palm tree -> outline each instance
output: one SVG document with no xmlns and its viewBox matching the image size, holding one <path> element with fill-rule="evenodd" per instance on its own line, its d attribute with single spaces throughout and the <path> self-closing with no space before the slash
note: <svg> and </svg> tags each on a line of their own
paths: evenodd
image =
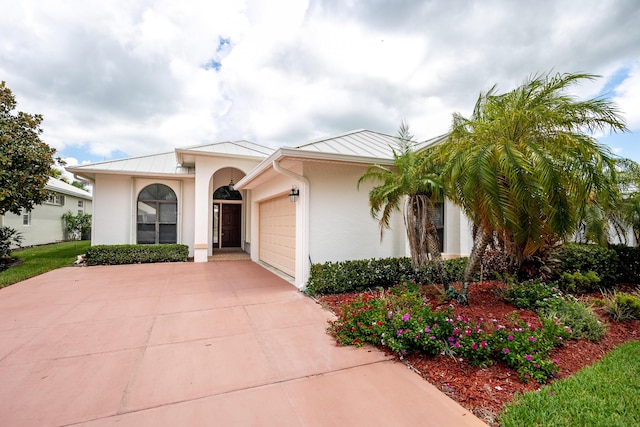
<svg viewBox="0 0 640 427">
<path fill-rule="evenodd" d="M 439 176 L 433 172 L 425 172 L 425 160 L 414 149 L 414 141 L 407 124 L 402 122 L 398 131 L 399 152 L 392 147 L 394 162 L 394 168 L 377 165 L 371 165 L 358 181 L 358 189 L 363 182 L 373 182 L 379 184 L 370 190 L 369 196 L 371 215 L 379 221 L 382 239 L 383 230 L 390 228 L 390 219 L 393 213 L 403 208 L 405 226 L 409 243 L 413 269 L 423 268 L 431 257 L 440 275 L 446 291 L 448 287 L 442 263 L 436 226 L 434 220 L 434 203 L 442 200 L 442 188 Z"/>
<path fill-rule="evenodd" d="M 596 193 L 600 202 L 614 199 L 616 176 L 615 163 L 611 153 L 591 136 L 594 131 L 610 129 L 614 131 L 626 131 L 624 122 L 610 101 L 600 98 L 581 101 L 566 93 L 567 88 L 583 80 L 592 80 L 598 76 L 588 74 L 536 75 L 512 91 L 497 96 L 495 86 L 486 93 L 481 93 L 470 119 L 454 113 L 451 133 L 446 142 L 434 148 L 434 155 L 443 162 L 442 178 L 446 184 L 448 196 L 463 209 L 477 230 L 458 299 L 462 304 L 468 304 L 468 293 L 471 277 L 478 267 L 488 243 L 494 237 L 501 240 L 511 259 L 517 265 L 543 249 L 551 242 L 573 235 L 582 220 L 588 204 Z"/>
</svg>

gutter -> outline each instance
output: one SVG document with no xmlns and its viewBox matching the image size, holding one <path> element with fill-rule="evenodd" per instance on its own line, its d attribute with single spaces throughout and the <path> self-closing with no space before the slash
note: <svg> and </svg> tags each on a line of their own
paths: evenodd
<svg viewBox="0 0 640 427">
<path fill-rule="evenodd" d="M 275 171 L 279 173 L 290 177 L 296 180 L 301 181 L 305 184 L 305 189 L 306 191 L 309 186 L 309 180 L 305 177 L 301 175 L 299 175 L 287 169 L 283 169 L 279 164 L 279 160 L 273 160 L 272 165 Z"/>
</svg>

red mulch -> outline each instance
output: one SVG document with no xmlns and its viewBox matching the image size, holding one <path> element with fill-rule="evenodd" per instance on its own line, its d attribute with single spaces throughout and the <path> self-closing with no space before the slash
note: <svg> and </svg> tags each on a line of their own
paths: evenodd
<svg viewBox="0 0 640 427">
<path fill-rule="evenodd" d="M 511 401 L 515 394 L 539 389 L 540 384 L 534 381 L 526 383 L 521 382 L 517 373 L 511 371 L 501 362 L 485 368 L 475 367 L 461 360 L 442 355 L 434 357 L 413 354 L 404 358 L 420 375 L 490 425 L 497 425 L 496 418 L 506 402 Z M 609 324 L 607 335 L 598 344 L 587 340 L 567 341 L 564 346 L 553 351 L 550 358 L 556 361 L 559 367 L 559 378 L 564 378 L 597 361 L 616 346 L 628 341 L 640 339 L 640 321 L 614 322 L 603 313 L 596 310 L 603 321 Z M 494 282 L 472 284 L 470 291 L 470 306 L 462 306 L 452 303 L 454 314 L 479 322 L 496 319 L 503 324 L 507 323 L 514 311 L 518 313 L 520 318 L 537 326 L 541 326 L 536 313 L 528 310 L 522 310 L 504 302 L 496 295 L 495 290 L 502 285 Z M 348 294 L 320 296 L 320 302 L 339 314 L 341 305 L 352 300 L 358 294 Z"/>
</svg>

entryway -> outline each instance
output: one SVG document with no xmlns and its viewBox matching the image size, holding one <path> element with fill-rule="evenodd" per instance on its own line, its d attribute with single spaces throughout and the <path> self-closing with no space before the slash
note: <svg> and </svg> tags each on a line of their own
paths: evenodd
<svg viewBox="0 0 640 427">
<path fill-rule="evenodd" d="M 217 249 L 232 248 L 241 248 L 242 226 L 242 204 L 214 203 L 213 208 L 213 247 L 214 253 Z"/>
</svg>

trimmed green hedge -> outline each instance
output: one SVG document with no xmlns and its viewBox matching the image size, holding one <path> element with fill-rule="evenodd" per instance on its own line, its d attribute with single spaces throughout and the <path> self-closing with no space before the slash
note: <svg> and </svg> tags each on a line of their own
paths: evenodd
<svg viewBox="0 0 640 427">
<path fill-rule="evenodd" d="M 615 250 L 593 244 L 585 244 L 569 243 L 562 246 L 556 250 L 555 256 L 559 261 L 559 268 L 557 273 L 560 277 L 564 272 L 573 273 L 579 271 L 585 273 L 592 270 L 601 279 L 600 286 L 606 288 L 613 286 L 618 282 L 618 269 L 619 261 Z"/>
<path fill-rule="evenodd" d="M 625 283 L 640 284 L 640 247 L 631 247 L 624 245 L 615 245 L 610 247 L 616 252 L 619 261 L 618 266 L 618 283 Z"/>
<path fill-rule="evenodd" d="M 177 244 L 157 244 L 152 245 L 146 244 L 126 244 L 124 245 L 100 245 L 92 246 L 86 250 L 85 258 L 87 265 L 114 265 L 144 263 L 171 262 L 182 262 L 187 261 L 188 255 L 188 246 Z"/>
<path fill-rule="evenodd" d="M 380 287 L 387 288 L 400 283 L 404 280 L 425 284 L 440 282 L 433 263 L 429 263 L 423 270 L 413 271 L 410 258 L 404 257 L 402 258 L 391 258 L 329 262 L 321 264 L 312 264 L 309 277 L 305 291 L 311 295 L 332 294 L 366 290 Z M 468 258 L 457 258 L 443 261 L 443 265 L 447 274 L 448 282 L 461 282 Z"/>
</svg>

